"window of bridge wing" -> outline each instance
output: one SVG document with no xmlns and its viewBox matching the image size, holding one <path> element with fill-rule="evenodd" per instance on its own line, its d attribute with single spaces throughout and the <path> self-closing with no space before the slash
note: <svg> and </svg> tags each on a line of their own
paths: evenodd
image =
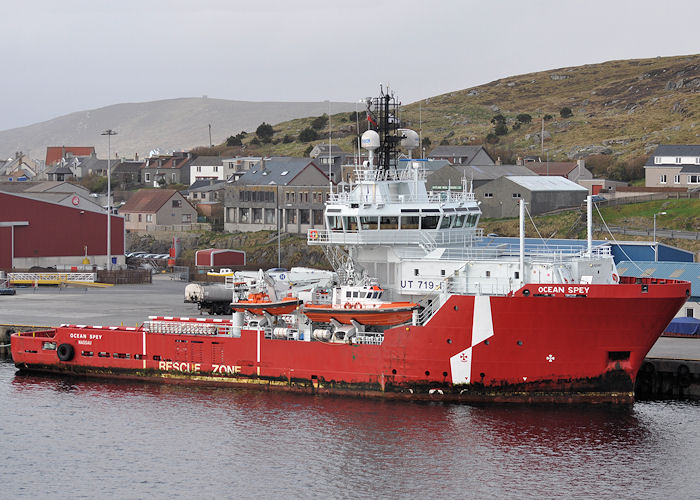
<svg viewBox="0 0 700 500">
<path fill-rule="evenodd" d="M 440 223 L 440 229 L 446 229 L 450 228 L 454 218 L 454 215 L 450 215 L 446 214 L 445 215 L 444 214 Z"/>
<path fill-rule="evenodd" d="M 398 229 L 399 225 L 399 217 L 395 216 L 384 216 L 380 218 L 380 230 L 387 230 Z"/>
<path fill-rule="evenodd" d="M 455 217 L 453 227 L 456 228 L 462 228 L 464 225 L 465 219 L 466 221 L 467 214 L 457 214 Z"/>
<path fill-rule="evenodd" d="M 477 214 L 469 214 L 467 221 L 467 226 L 470 227 L 475 227 L 477 222 L 478 216 Z"/>
<path fill-rule="evenodd" d="M 358 228 L 357 217 L 353 216 L 343 216 L 343 220 L 346 232 L 357 232 Z"/>
<path fill-rule="evenodd" d="M 342 217 L 338 215 L 331 215 L 327 217 L 328 221 L 327 220 L 327 225 L 330 231 L 343 232 Z"/>
<path fill-rule="evenodd" d="M 361 230 L 377 230 L 379 225 L 379 220 L 378 216 L 360 216 Z"/>
<path fill-rule="evenodd" d="M 439 210 L 425 210 L 421 215 L 421 229 L 437 229 L 439 224 L 440 218 Z"/>
</svg>

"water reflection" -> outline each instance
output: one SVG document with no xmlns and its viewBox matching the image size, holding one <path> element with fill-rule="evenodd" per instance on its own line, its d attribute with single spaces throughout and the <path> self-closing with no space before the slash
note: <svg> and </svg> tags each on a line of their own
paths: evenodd
<svg viewBox="0 0 700 500">
<path fill-rule="evenodd" d="M 695 451 L 700 444 L 697 403 L 639 403 L 633 407 L 491 406 L 465 406 L 381 401 L 227 389 L 15 375 L 13 367 L 0 365 L 0 419 L 10 452 L 6 465 L 17 473 L 21 466 L 53 464 L 75 487 L 75 495 L 91 496 L 90 484 L 99 481 L 111 496 L 269 496 L 390 497 L 498 496 L 521 497 L 606 495 L 644 498 L 671 488 L 682 496 L 696 491 Z M 17 495 L 27 491 L 11 472 L 8 492 Z M 48 495 L 52 490 L 42 482 L 33 493 Z"/>
</svg>

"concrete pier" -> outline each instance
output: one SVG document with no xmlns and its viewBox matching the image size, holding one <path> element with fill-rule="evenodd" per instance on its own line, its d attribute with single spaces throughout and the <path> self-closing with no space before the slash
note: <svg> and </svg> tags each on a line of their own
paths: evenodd
<svg viewBox="0 0 700 500">
<path fill-rule="evenodd" d="M 662 337 L 656 343 L 647 356 L 638 376 L 635 391 L 638 398 L 645 399 L 672 398 L 672 399 L 683 398 L 700 399 L 700 338 L 680 338 Z"/>
</svg>

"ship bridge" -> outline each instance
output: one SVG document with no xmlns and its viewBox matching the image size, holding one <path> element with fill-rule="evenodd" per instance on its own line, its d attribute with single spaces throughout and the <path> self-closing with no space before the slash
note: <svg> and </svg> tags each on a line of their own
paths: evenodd
<svg viewBox="0 0 700 500">
<path fill-rule="evenodd" d="M 437 247 L 471 244 L 483 234 L 477 227 L 481 212 L 472 192 L 466 190 L 435 193 L 427 191 L 425 187 L 425 171 L 420 162 L 412 162 L 404 169 L 379 169 L 367 164 L 355 168 L 356 183 L 347 191 L 330 193 L 325 212 L 325 229 L 312 229 L 308 231 L 307 240 L 310 245 L 382 245 L 419 246 L 429 251 Z"/>
</svg>

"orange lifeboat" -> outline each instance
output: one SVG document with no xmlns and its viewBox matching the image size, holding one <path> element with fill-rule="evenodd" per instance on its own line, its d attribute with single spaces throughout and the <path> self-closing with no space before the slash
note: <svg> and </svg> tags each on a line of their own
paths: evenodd
<svg viewBox="0 0 700 500">
<path fill-rule="evenodd" d="M 277 301 L 272 301 L 267 293 L 254 293 L 248 295 L 246 300 L 231 303 L 232 310 L 238 312 L 247 311 L 253 314 L 260 315 L 264 312 L 277 316 L 278 315 L 289 314 L 299 307 L 302 303 L 301 299 L 289 296 Z"/>
<path fill-rule="evenodd" d="M 346 286 L 335 289 L 333 303 L 306 303 L 303 308 L 303 312 L 312 322 L 328 323 L 334 320 L 342 324 L 352 324 L 353 321 L 363 325 L 391 326 L 409 322 L 412 318 L 413 310 L 419 308 L 418 304 L 411 302 L 389 302 L 380 300 L 383 290 L 375 285 L 370 286 Z"/>
</svg>

